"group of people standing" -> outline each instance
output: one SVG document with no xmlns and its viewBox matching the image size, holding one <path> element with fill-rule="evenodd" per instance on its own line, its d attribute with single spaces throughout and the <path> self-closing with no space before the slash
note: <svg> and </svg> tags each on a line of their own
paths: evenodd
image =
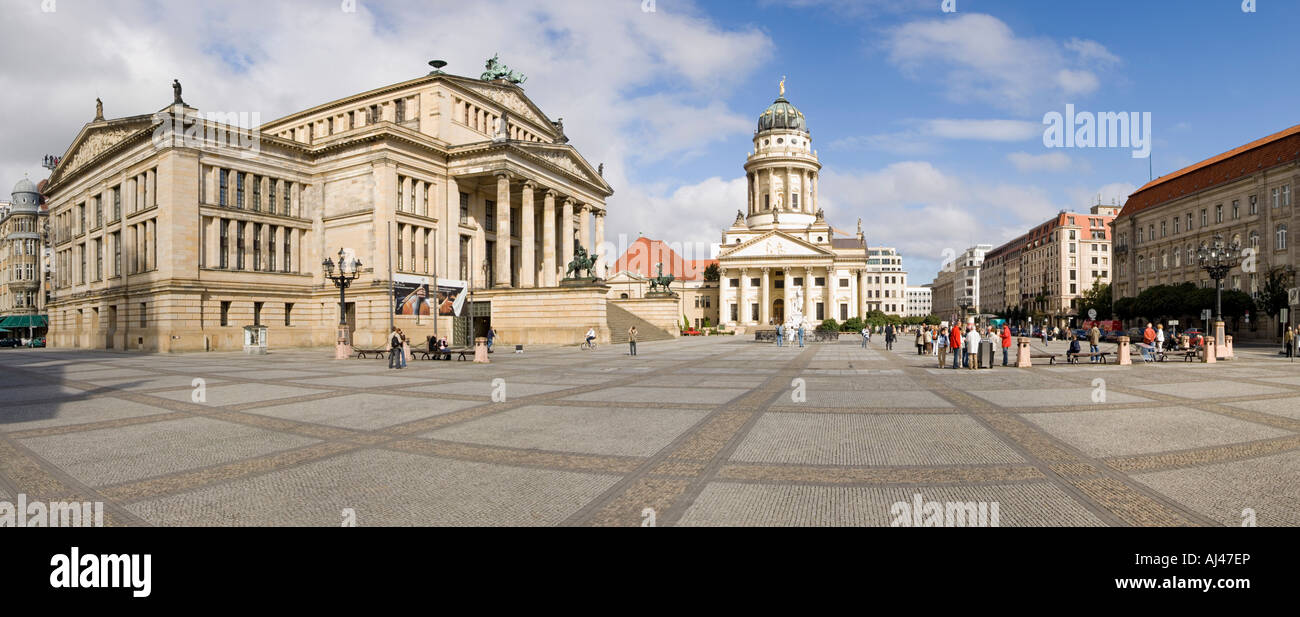
<svg viewBox="0 0 1300 617">
<path fill-rule="evenodd" d="M 922 346 L 924 346 L 924 337 L 929 336 L 933 342 L 934 353 L 938 356 L 938 366 L 945 369 L 947 365 L 945 355 L 949 350 L 953 355 L 951 369 L 965 368 L 973 370 L 979 368 L 979 347 L 982 341 L 991 341 L 996 349 L 999 345 L 1002 349 L 1002 366 L 1009 366 L 1009 350 L 1012 344 L 1012 336 L 1009 326 L 1004 324 L 1000 330 L 992 325 L 981 328 L 971 324 L 964 325 L 955 324 L 949 329 L 934 327 L 927 333 L 922 333 Z"/>
<path fill-rule="evenodd" d="M 778 324 L 776 328 L 776 343 L 778 347 L 783 347 L 789 332 L 784 324 Z M 799 348 L 805 347 L 805 327 L 801 324 L 796 330 L 796 336 Z"/>
</svg>

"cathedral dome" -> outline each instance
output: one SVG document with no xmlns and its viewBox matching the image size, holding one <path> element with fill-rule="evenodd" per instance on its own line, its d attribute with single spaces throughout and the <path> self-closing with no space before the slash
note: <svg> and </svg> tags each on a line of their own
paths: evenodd
<svg viewBox="0 0 1300 617">
<path fill-rule="evenodd" d="M 761 114 L 758 121 L 758 132 L 781 129 L 794 130 L 807 132 L 806 120 L 801 112 L 782 95 Z"/>
</svg>

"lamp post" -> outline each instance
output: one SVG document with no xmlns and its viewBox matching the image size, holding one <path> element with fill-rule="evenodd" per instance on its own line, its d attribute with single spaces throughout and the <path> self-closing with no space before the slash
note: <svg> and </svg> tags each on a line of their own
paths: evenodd
<svg viewBox="0 0 1300 617">
<path fill-rule="evenodd" d="M 1225 245 L 1221 234 L 1216 234 L 1211 245 L 1202 244 L 1197 251 L 1200 268 L 1206 271 L 1216 284 L 1215 331 L 1216 344 L 1221 347 L 1225 341 L 1224 325 L 1221 306 L 1222 288 L 1222 282 L 1230 270 L 1239 264 L 1242 252 L 1241 248 L 1238 244 Z"/>
<path fill-rule="evenodd" d="M 327 257 L 322 264 L 325 273 L 325 277 L 333 282 L 339 290 L 339 313 L 340 317 L 336 345 L 336 359 L 346 359 L 350 357 L 352 352 L 348 326 L 346 318 L 346 303 L 345 296 L 346 290 L 359 276 L 362 264 L 360 260 L 354 259 L 348 262 L 344 249 L 340 248 L 338 255 L 338 273 L 335 275 L 335 264 L 333 260 Z"/>
</svg>

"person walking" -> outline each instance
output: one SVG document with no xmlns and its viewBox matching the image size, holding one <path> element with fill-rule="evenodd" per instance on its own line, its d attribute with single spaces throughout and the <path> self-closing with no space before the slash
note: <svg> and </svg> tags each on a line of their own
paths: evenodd
<svg viewBox="0 0 1300 617">
<path fill-rule="evenodd" d="M 924 345 L 924 333 L 917 329 L 914 339 L 914 344 L 916 348 L 918 355 L 923 355 Z"/>
<path fill-rule="evenodd" d="M 1289 325 L 1284 332 L 1284 340 L 1285 354 L 1287 358 L 1293 358 L 1295 338 L 1295 332 Z"/>
<path fill-rule="evenodd" d="M 1100 330 L 1095 323 L 1088 333 L 1089 341 L 1089 354 L 1095 354 L 1090 357 L 1090 363 L 1096 363 L 1099 359 L 1098 355 L 1101 335 Z"/>
<path fill-rule="evenodd" d="M 885 326 L 884 333 L 886 346 L 886 350 L 893 351 L 893 344 L 896 338 L 896 332 L 892 324 L 888 324 Z"/>
<path fill-rule="evenodd" d="M 797 329 L 798 340 L 799 346 L 801 349 L 805 347 L 805 325 L 801 322 Z"/>
<path fill-rule="evenodd" d="M 946 333 L 943 329 L 940 329 L 937 336 L 935 349 L 938 360 L 938 366 L 940 369 L 945 368 L 947 352 L 948 350 L 948 337 Z"/>
<path fill-rule="evenodd" d="M 870 330 L 869 326 L 864 326 L 860 332 L 862 339 L 862 348 L 867 348 L 870 340 Z"/>
<path fill-rule="evenodd" d="M 960 325 L 954 324 L 949 335 L 949 345 L 953 354 L 953 364 L 952 368 L 955 370 L 959 368 L 963 349 L 962 332 Z"/>
<path fill-rule="evenodd" d="M 1156 331 L 1156 351 L 1163 351 L 1165 346 L 1166 338 L 1165 332 L 1163 324 L 1158 324 Z"/>
<path fill-rule="evenodd" d="M 388 340 L 389 370 L 401 369 L 400 360 L 401 339 L 398 331 L 395 327 L 390 333 Z"/>
<path fill-rule="evenodd" d="M 967 335 L 964 357 L 966 367 L 972 370 L 978 369 L 979 363 L 979 346 L 981 338 L 978 328 L 971 326 Z"/>
<path fill-rule="evenodd" d="M 785 334 L 784 327 L 781 323 L 776 326 L 776 343 L 778 347 L 783 347 Z"/>
<path fill-rule="evenodd" d="M 634 325 L 629 328 L 628 332 L 630 351 L 629 356 L 637 356 L 637 342 L 638 332 L 636 326 Z"/>
<path fill-rule="evenodd" d="M 401 357 L 400 368 L 406 368 L 410 354 L 409 340 L 405 334 L 401 329 L 397 329 L 401 339 Z"/>
<path fill-rule="evenodd" d="M 494 328 L 490 328 L 487 335 L 487 347 L 488 353 L 492 353 L 495 340 L 497 336 L 497 332 Z"/>
<path fill-rule="evenodd" d="M 1012 337 L 1009 325 L 1004 324 L 1002 328 L 1001 337 L 1001 343 L 1003 355 L 1003 359 L 1002 364 L 1004 367 L 1009 366 L 1009 350 L 1012 345 Z"/>
</svg>

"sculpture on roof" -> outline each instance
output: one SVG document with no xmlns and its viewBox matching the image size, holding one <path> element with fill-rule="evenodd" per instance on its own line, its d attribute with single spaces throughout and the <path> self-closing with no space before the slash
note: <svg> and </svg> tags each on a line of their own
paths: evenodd
<svg viewBox="0 0 1300 617">
<path fill-rule="evenodd" d="M 104 120 L 103 109 L 103 104 L 101 99 L 97 98 L 96 101 L 96 111 L 95 120 L 100 121 Z"/>
<path fill-rule="evenodd" d="M 485 81 L 504 80 L 516 85 L 519 85 L 525 82 L 527 78 L 521 73 L 513 71 L 507 66 L 499 61 L 499 54 L 494 54 L 494 56 L 486 61 L 485 65 L 485 69 L 480 78 Z"/>
<path fill-rule="evenodd" d="M 172 84 L 174 95 L 174 100 L 173 104 L 178 104 L 183 105 L 185 104 L 182 98 L 182 88 L 181 84 L 178 79 L 174 79 L 173 86 Z"/>
</svg>

